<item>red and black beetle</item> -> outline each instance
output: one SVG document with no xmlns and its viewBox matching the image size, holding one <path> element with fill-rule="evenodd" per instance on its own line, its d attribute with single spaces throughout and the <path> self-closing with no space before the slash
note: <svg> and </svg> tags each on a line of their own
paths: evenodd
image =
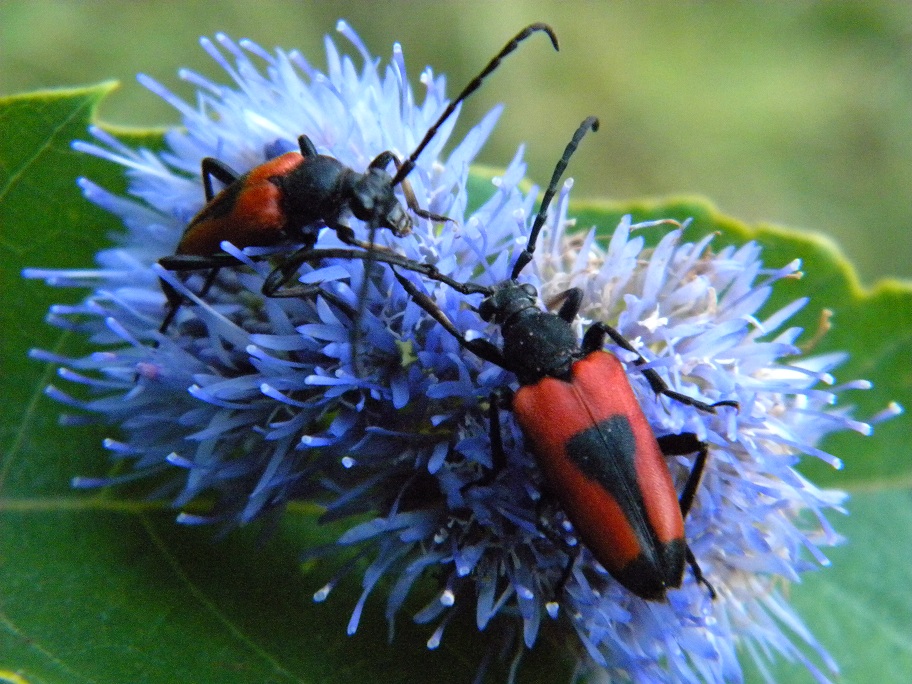
<svg viewBox="0 0 912 684">
<path fill-rule="evenodd" d="M 302 288 L 281 289 L 316 244 L 319 231 L 324 225 L 334 230 L 344 243 L 374 251 L 373 236 L 376 230 L 387 227 L 398 238 L 411 232 L 412 220 L 395 195 L 395 187 L 401 183 L 408 207 L 417 215 L 431 220 L 444 221 L 448 219 L 420 208 L 406 180 L 417 159 L 445 121 L 519 43 L 535 32 L 544 31 L 556 50 L 558 46 L 556 35 L 548 25 L 537 23 L 526 27 L 507 44 L 447 107 L 409 157 L 402 164 L 391 151 L 383 151 L 369 164 L 365 174 L 355 171 L 333 157 L 319 154 L 306 134 L 299 137 L 300 152 L 288 152 L 240 175 L 215 158 L 203 158 L 201 169 L 207 205 L 189 222 L 174 255 L 158 260 L 161 266 L 172 271 L 211 270 L 200 294 L 205 294 L 211 286 L 220 267 L 238 263 L 234 258 L 221 251 L 221 242 L 230 241 L 235 247 L 272 246 L 288 239 L 301 243 L 300 249 L 285 258 L 265 281 L 262 290 L 265 297 L 306 295 Z M 160 327 L 160 332 L 165 333 L 184 299 L 171 284 L 161 281 L 170 308 Z M 353 230 L 342 221 L 346 215 L 353 215 L 367 224 L 371 236 L 368 242 L 356 239 Z M 227 186 L 216 195 L 212 178 Z M 398 171 L 392 177 L 386 170 L 392 161 Z"/>
<path fill-rule="evenodd" d="M 656 437 L 642 410 L 621 361 L 603 348 L 607 338 L 638 357 L 633 362 L 639 367 L 647 362 L 619 332 L 602 322 L 591 325 L 580 344 L 571 325 L 579 311 L 583 292 L 576 287 L 563 293 L 557 314 L 539 309 L 535 287 L 517 282 L 522 269 L 529 263 L 561 175 L 584 134 L 598 128 L 598 120 L 592 116 L 581 124 L 557 165 L 524 250 L 517 259 L 510 278 L 492 287 L 455 281 L 436 272 L 433 267 L 379 252 L 376 258 L 392 266 L 398 280 L 413 299 L 475 355 L 515 374 L 520 386 L 514 393 L 491 398 L 491 442 L 495 453 L 495 471 L 503 461 L 498 406 L 507 402 L 523 431 L 528 446 L 535 454 L 547 484 L 593 556 L 624 586 L 643 599 L 663 601 L 669 588 L 681 587 L 685 565 L 690 564 L 696 578 L 714 595 L 685 540 L 684 520 L 694 500 L 707 458 L 707 447 L 693 432 Z M 464 294 L 485 295 L 477 310 L 482 319 L 499 325 L 503 341 L 502 349 L 485 339 L 466 340 L 445 313 L 419 287 L 396 270 L 396 266 L 444 283 Z M 738 402 L 727 400 L 710 404 L 671 390 L 655 369 L 641 369 L 654 392 L 703 411 L 713 412 L 720 406 L 738 407 Z M 680 496 L 676 491 L 665 456 L 696 453 L 695 463 Z M 330 254 L 328 249 L 325 256 L 364 257 L 355 250 Z"/>
</svg>

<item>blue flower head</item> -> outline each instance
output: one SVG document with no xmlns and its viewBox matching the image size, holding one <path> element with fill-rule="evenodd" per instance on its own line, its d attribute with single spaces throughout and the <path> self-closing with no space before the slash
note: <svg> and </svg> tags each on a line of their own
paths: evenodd
<svg viewBox="0 0 912 684">
<path fill-rule="evenodd" d="M 55 285 L 89 287 L 93 292 L 78 306 L 53 308 L 48 322 L 86 334 L 99 348 L 84 358 L 64 358 L 39 350 L 33 356 L 62 365 L 61 378 L 89 386 L 93 397 L 82 401 L 51 386 L 47 394 L 117 427 L 122 438 L 104 443 L 114 459 L 130 464 L 130 473 L 102 479 L 76 478 L 79 488 L 157 474 L 175 508 L 212 501 L 209 512 L 180 512 L 178 521 L 236 526 L 279 513 L 291 500 L 319 503 L 327 520 L 372 515 L 337 539 L 334 549 L 356 547 L 367 564 L 348 632 L 356 631 L 363 606 L 382 578 L 389 578 L 386 613 L 391 625 L 419 578 L 439 577 L 440 591 L 413 619 L 430 625 L 428 646 L 434 649 L 457 611 L 472 611 L 482 631 L 493 621 L 512 621 L 526 646 L 533 647 L 542 620 L 554 620 L 578 636 L 580 670 L 640 682 L 741 681 L 736 645 L 762 658 L 771 652 L 802 661 L 821 682 L 827 680 L 787 631 L 837 669 L 784 600 L 779 586 L 827 560 L 819 548 L 840 541 L 823 516 L 827 509 L 840 510 L 845 494 L 818 489 L 792 468 L 803 453 L 839 465 L 815 444 L 838 429 L 871 430 L 832 404 L 844 390 L 866 388 L 864 381 L 834 387 L 830 373 L 843 356 L 797 357 L 799 329 L 784 327 L 803 299 L 760 321 L 756 316 L 776 281 L 797 274 L 799 264 L 765 269 L 756 243 L 713 251 L 710 238 L 687 243 L 685 225 L 619 223 L 606 246 L 589 233 L 567 233 L 570 180 L 559 190 L 533 261 L 522 273 L 548 303 L 573 286 L 585 292 L 577 333 L 600 320 L 618 329 L 674 390 L 709 401 L 736 400 L 741 409 L 708 413 L 655 395 L 627 350 L 612 349 L 628 367 L 631 384 L 656 435 L 692 432 L 711 446 L 704 480 L 686 523 L 687 541 L 719 596 L 713 601 L 689 571 L 665 603 L 643 601 L 618 584 L 585 548 L 551 496 L 510 412 L 499 413 L 506 464 L 493 475 L 489 407 L 491 393 L 515 383 L 513 375 L 470 354 L 404 290 L 387 264 L 340 258 L 301 264 L 296 279 L 315 288 L 312 297 L 268 298 L 260 291 L 274 264 L 270 253 L 287 254 L 295 245 L 243 250 L 222 244 L 243 265 L 222 269 L 208 293 L 199 297 L 203 278 L 165 271 L 156 260 L 173 253 L 187 223 L 203 206 L 200 159 L 213 156 L 242 173 L 296 147 L 297 136 L 307 134 L 319 151 L 361 172 L 384 149 L 406 158 L 446 106 L 445 81 L 427 69 L 420 76 L 426 94 L 419 105 L 408 82 L 400 46 L 383 68 L 343 21 L 337 28 L 359 51 L 361 68 L 326 38 L 327 70 L 322 73 L 296 52 L 268 51 L 221 35 L 201 44 L 234 81 L 224 86 L 187 71 L 180 75 L 199 89 L 194 107 L 145 76 L 139 79 L 182 113 L 183 128 L 168 132 L 163 153 L 130 149 L 100 129 L 73 147 L 126 167 L 129 196 L 117 197 L 86 179 L 80 181 L 86 198 L 122 218 L 125 228 L 91 271 L 26 271 Z M 414 230 L 404 238 L 378 231 L 379 244 L 459 281 L 493 285 L 508 278 L 535 214 L 537 192 L 519 189 L 525 173 L 521 149 L 482 198 L 468 196 L 469 165 L 495 125 L 499 109 L 488 114 L 444 156 L 454 121 L 451 117 L 424 152 L 408 179 L 421 207 L 454 220 L 443 224 L 414 216 Z M 477 298 L 415 273 L 402 272 L 446 314 L 466 337 L 499 340 L 497 328 L 479 319 Z M 188 299 L 165 335 L 157 332 L 166 310 L 159 277 Z M 694 465 L 693 455 L 672 458 L 668 465 L 679 488 Z M 331 229 L 320 233 L 318 247 L 345 247 Z M 667 230 L 656 248 L 645 247 L 644 231 Z M 314 597 L 326 600 L 341 577 L 333 577 Z M 359 239 L 368 239 L 365 224 L 350 218 Z"/>
</svg>

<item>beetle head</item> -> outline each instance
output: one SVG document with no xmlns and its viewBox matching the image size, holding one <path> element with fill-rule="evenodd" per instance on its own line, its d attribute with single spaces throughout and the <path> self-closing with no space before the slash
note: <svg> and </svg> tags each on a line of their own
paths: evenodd
<svg viewBox="0 0 912 684">
<path fill-rule="evenodd" d="M 478 312 L 482 320 L 502 325 L 516 314 L 531 308 L 536 309 L 537 289 L 529 283 L 519 283 L 513 280 L 507 280 L 496 286 L 491 294 L 486 297 L 479 305 Z"/>
<path fill-rule="evenodd" d="M 390 176 L 386 171 L 378 168 L 369 168 L 366 173 L 360 174 L 352 186 L 350 205 L 352 212 L 357 218 L 381 228 L 389 228 L 396 237 L 406 236 L 412 229 L 412 221 L 395 195 Z"/>
</svg>

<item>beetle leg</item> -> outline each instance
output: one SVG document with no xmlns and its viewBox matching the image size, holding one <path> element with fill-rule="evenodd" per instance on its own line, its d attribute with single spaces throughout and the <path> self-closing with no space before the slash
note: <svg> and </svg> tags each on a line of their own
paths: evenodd
<svg viewBox="0 0 912 684">
<path fill-rule="evenodd" d="M 310 259 L 310 254 L 317 240 L 319 227 L 312 225 L 307 225 L 294 230 L 293 239 L 299 240 L 302 245 L 289 255 L 282 258 L 279 263 L 268 275 L 261 288 L 261 293 L 265 296 L 272 298 L 295 297 L 306 297 L 318 290 L 319 286 L 304 286 L 288 288 L 284 287 L 291 279 L 301 265 Z M 306 136 L 301 136 L 298 141 L 303 145 L 307 144 L 312 145 Z"/>
<path fill-rule="evenodd" d="M 352 228 L 342 223 L 327 223 L 328 227 L 334 230 L 341 241 L 346 244 L 352 246 L 359 247 L 367 251 L 382 252 L 392 252 L 389 248 L 382 245 L 375 244 L 373 240 L 376 229 L 370 230 L 371 234 L 370 241 L 367 242 L 357 239 Z"/>
<path fill-rule="evenodd" d="M 689 545 L 686 548 L 686 560 L 692 571 L 697 582 L 705 586 L 710 596 L 711 601 L 717 599 L 717 594 L 713 586 L 705 577 Z"/>
<path fill-rule="evenodd" d="M 514 393 L 509 387 L 502 387 L 495 390 L 490 394 L 488 411 L 492 457 L 492 467 L 490 473 L 491 478 L 507 466 L 506 454 L 503 443 L 500 415 L 500 409 L 511 410 Z"/>
<path fill-rule="evenodd" d="M 708 448 L 706 443 L 698 439 L 695 433 L 687 432 L 678 434 L 666 435 L 657 439 L 662 453 L 668 456 L 698 453 L 679 500 L 682 516 L 686 518 L 694 500 L 701 481 L 707 460 Z"/>
<path fill-rule="evenodd" d="M 351 227 L 341 223 L 336 223 L 328 226 L 334 230 L 341 241 L 346 244 L 359 247 L 368 248 L 368 245 L 357 239 L 353 230 Z"/>
<path fill-rule="evenodd" d="M 216 269 L 221 267 L 238 265 L 238 260 L 229 254 L 223 253 L 219 253 L 211 255 L 203 256 L 199 255 L 183 254 L 172 255 L 160 258 L 157 262 L 166 270 L 179 272 L 197 270 Z"/>
<path fill-rule="evenodd" d="M 201 173 L 204 187 L 206 202 L 211 202 L 215 195 L 212 183 L 212 178 L 215 178 L 225 185 L 230 185 L 238 179 L 239 175 L 223 162 L 215 158 L 207 157 L 201 161 Z"/>
<path fill-rule="evenodd" d="M 679 499 L 682 517 L 686 518 L 692 506 L 704 473 L 708 451 L 707 442 L 700 441 L 694 433 L 687 432 L 678 434 L 667 435 L 657 438 L 661 450 L 666 456 L 681 455 L 696 452 L 697 456 Z M 688 544 L 686 548 L 686 560 L 692 571 L 696 580 L 707 588 L 711 598 L 715 600 L 717 595 L 715 590 L 703 574 L 694 554 Z"/>
<path fill-rule="evenodd" d="M 168 310 L 159 328 L 159 332 L 163 334 L 165 333 L 185 300 L 183 296 L 168 282 L 160 278 L 159 280 L 162 290 L 166 297 L 168 304 Z M 211 288 L 220 269 L 216 267 L 209 270 L 207 274 L 202 288 L 198 296 L 203 297 Z"/>
<path fill-rule="evenodd" d="M 477 356 L 511 372 L 511 365 L 497 347 L 489 341 L 481 339 L 466 340 L 453 323 L 433 300 L 400 274 L 394 268 L 393 271 L 397 279 L 413 300 L 439 323 L 459 341 L 460 345 Z"/>
<path fill-rule="evenodd" d="M 426 219 L 439 222 L 454 221 L 447 217 L 435 214 L 420 207 L 411 185 L 404 178 L 401 183 L 407 206 L 417 215 Z M 388 166 L 390 162 L 393 162 L 398 172 L 402 165 L 399 159 L 390 151 L 383 151 L 369 164 L 369 169 L 377 168 L 384 169 Z"/>
<path fill-rule="evenodd" d="M 583 291 L 579 288 L 570 288 L 557 296 L 547 303 L 549 309 L 559 301 L 563 301 L 557 315 L 568 324 L 572 324 L 578 314 L 583 298 Z"/>
<path fill-rule="evenodd" d="M 234 265 L 238 263 L 236 259 L 226 254 L 217 254 L 208 256 L 190 255 L 174 255 L 161 258 L 158 263 L 167 270 L 178 272 L 194 270 L 209 270 L 199 296 L 204 296 L 211 288 L 214 283 L 220 268 L 227 265 Z M 184 299 L 172 285 L 161 279 L 160 284 L 169 304 L 169 308 L 158 332 L 164 334 L 170 325 L 184 301 Z"/>
<path fill-rule="evenodd" d="M 489 398 L 488 412 L 489 430 L 492 464 L 490 469 L 481 477 L 466 484 L 460 488 L 460 493 L 463 494 L 472 488 L 479 486 L 486 486 L 495 480 L 497 476 L 507 465 L 506 453 L 504 448 L 500 416 L 500 409 L 509 407 L 512 402 L 512 391 L 507 388 L 501 388 L 492 392 Z"/>
<path fill-rule="evenodd" d="M 422 218 L 436 222 L 447 222 L 456 223 L 456 221 L 446 216 L 436 214 L 424 209 L 420 207 L 411 185 L 406 178 L 400 184 L 406 199 L 407 205 L 411 211 Z"/>
<path fill-rule="evenodd" d="M 272 270 L 265 280 L 261 290 L 263 295 L 272 298 L 309 297 L 318 293 L 344 311 L 353 318 L 356 314 L 355 310 L 340 298 L 316 284 L 284 287 L 303 263 L 310 261 L 318 261 L 323 258 L 330 258 L 335 255 L 322 255 L 320 250 L 315 250 L 311 248 L 301 248 L 291 255 L 281 264 Z"/>
<path fill-rule="evenodd" d="M 220 270 L 220 267 L 215 267 L 208 272 L 203 285 L 198 294 L 201 298 L 206 296 L 213 285 Z"/>
<path fill-rule="evenodd" d="M 692 406 L 704 412 L 715 413 L 716 407 L 727 406 L 739 409 L 739 402 L 732 400 L 724 400 L 710 404 L 670 389 L 666 381 L 653 369 L 642 369 L 641 371 L 655 393 L 667 396 L 685 405 Z M 620 347 L 637 355 L 634 363 L 638 366 L 645 365 L 647 361 L 620 332 L 602 322 L 597 322 L 592 325 L 583 337 L 583 351 L 587 354 L 603 348 L 605 336 L 609 337 Z"/>
<path fill-rule="evenodd" d="M 277 274 L 285 276 L 276 287 L 281 288 L 276 291 L 262 292 L 265 296 L 272 298 L 306 298 L 311 296 L 321 290 L 320 286 L 316 284 L 282 288 L 281 286 L 290 279 L 290 275 L 282 274 L 279 267 L 269 274 L 272 276 Z"/>
<path fill-rule="evenodd" d="M 492 457 L 492 468 L 490 472 L 491 476 L 504 469 L 507 464 L 506 454 L 504 448 L 501 428 L 500 413 L 501 407 L 509 407 L 512 403 L 512 391 L 507 388 L 502 388 L 492 392 L 489 399 L 489 420 Z"/>
<path fill-rule="evenodd" d="M 302 264 L 310 260 L 313 250 L 311 246 L 305 245 L 284 259 L 268 274 L 261 288 L 262 294 L 267 297 L 274 298 L 301 297 L 309 296 L 318 290 L 320 286 L 312 285 L 307 285 L 291 287 L 284 287 L 292 278 Z"/>
<path fill-rule="evenodd" d="M 159 332 L 164 334 L 170 325 L 184 301 L 184 297 L 169 283 L 160 278 L 159 280 L 162 290 L 168 301 L 169 308 L 159 328 Z M 199 297 L 204 297 L 211 288 L 215 281 L 221 267 L 216 266 L 210 269 L 207 274 L 202 288 L 198 294 Z"/>
<path fill-rule="evenodd" d="M 295 274 L 302 264 L 311 261 L 318 261 L 324 258 L 334 258 L 336 254 L 322 255 L 320 250 L 308 248 L 300 248 L 270 272 L 264 282 L 260 292 L 265 296 L 272 298 L 288 298 L 295 297 L 306 298 L 318 294 L 335 305 L 353 319 L 356 314 L 355 309 L 342 299 L 328 290 L 322 288 L 322 284 L 303 284 L 292 287 L 284 287 Z M 345 252 L 349 250 L 327 250 L 331 252 L 340 251 Z"/>
<path fill-rule="evenodd" d="M 159 328 L 159 333 L 164 334 L 170 325 L 177 313 L 183 301 L 183 299 L 170 284 L 160 279 L 160 283 L 163 291 L 168 301 L 168 309 L 164 318 Z"/>
<path fill-rule="evenodd" d="M 496 478 L 497 474 L 507 466 L 506 453 L 503 444 L 500 416 L 500 409 L 511 409 L 514 393 L 510 388 L 503 387 L 493 391 L 490 396 L 488 410 L 492 459 L 492 468 L 482 477 L 463 486 L 459 491 L 463 493 L 476 486 L 484 486 L 489 484 Z M 571 547 L 559 534 L 552 530 L 539 526 L 544 537 L 563 549 L 567 556 L 567 562 L 558 581 L 554 586 L 552 601 L 558 600 L 571 576 L 573 568 L 579 556 L 582 547 L 580 543 Z M 542 498 L 538 501 L 539 507 L 546 500 Z"/>
<path fill-rule="evenodd" d="M 428 220 L 438 222 L 456 222 L 451 218 L 433 213 L 420 207 L 416 196 L 413 189 L 407 179 L 403 178 L 400 184 L 406 199 L 406 203 L 410 210 L 417 215 Z M 396 165 L 397 172 L 401 169 L 402 164 L 398 158 L 390 152 L 381 154 L 390 154 L 389 158 L 385 158 L 384 168 L 391 160 Z M 381 158 L 378 156 L 371 165 L 372 167 Z"/>
<path fill-rule="evenodd" d="M 568 582 L 572 574 L 573 569 L 580 554 L 582 547 L 581 543 L 575 546 L 565 550 L 567 557 L 567 562 L 560 578 L 553 591 L 553 601 L 558 602 L 560 597 L 563 593 Z"/>
</svg>

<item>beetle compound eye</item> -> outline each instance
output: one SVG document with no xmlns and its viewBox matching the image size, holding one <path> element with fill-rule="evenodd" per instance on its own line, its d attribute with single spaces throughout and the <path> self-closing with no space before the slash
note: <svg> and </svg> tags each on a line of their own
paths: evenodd
<svg viewBox="0 0 912 684">
<path fill-rule="evenodd" d="M 489 322 L 494 318 L 497 312 L 497 307 L 489 296 L 482 301 L 478 308 L 478 313 L 482 320 Z"/>
<path fill-rule="evenodd" d="M 536 288 L 532 284 L 528 283 L 525 283 L 520 286 L 523 292 L 533 299 L 537 297 L 538 293 Z"/>
</svg>

